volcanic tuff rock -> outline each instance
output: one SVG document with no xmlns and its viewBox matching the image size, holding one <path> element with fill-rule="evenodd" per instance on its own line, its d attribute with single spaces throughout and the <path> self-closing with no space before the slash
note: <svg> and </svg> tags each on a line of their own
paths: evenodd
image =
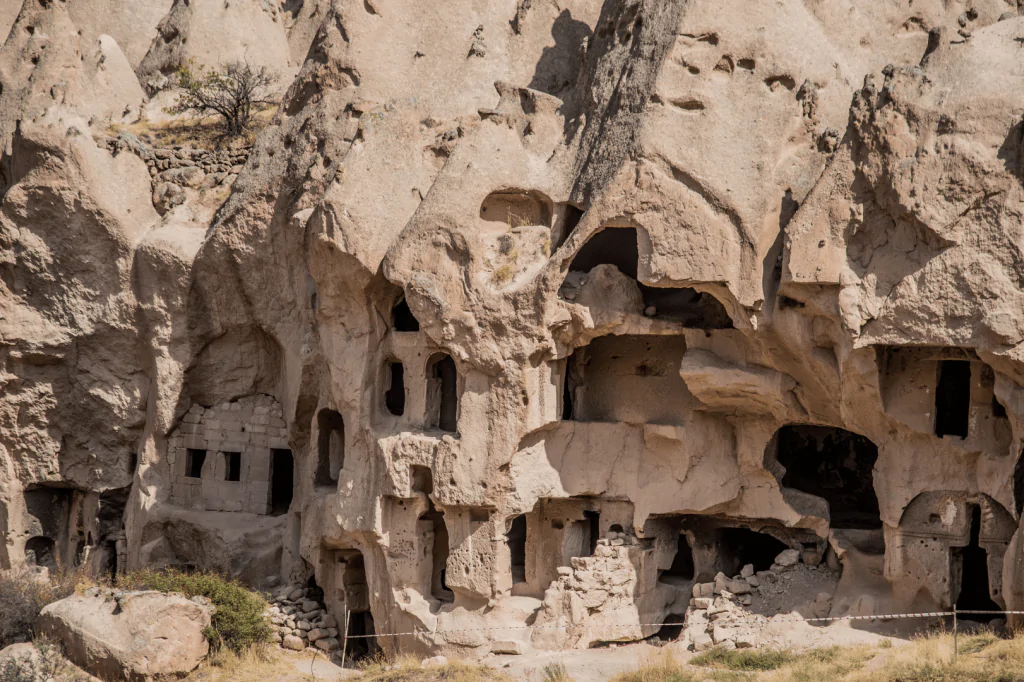
<svg viewBox="0 0 1024 682">
<path fill-rule="evenodd" d="M 693 618 L 692 646 L 757 644 L 755 633 L 702 621 L 715 606 L 840 615 L 915 609 L 1024 607 L 1022 429 L 1024 425 L 1024 263 L 1019 248 L 1024 202 L 1024 7 L 1016 0 L 889 1 L 571 0 L 425 3 L 408 0 L 26 0 L 19 10 L 0 2 L 0 384 L 0 568 L 83 564 L 93 572 L 164 566 L 221 570 L 260 586 L 295 585 L 325 610 L 304 629 L 288 623 L 294 597 L 278 596 L 285 645 L 332 644 L 348 613 L 351 633 L 420 632 L 401 645 L 427 656 L 444 645 L 476 654 L 652 636 L 661 622 Z M 214 68 L 236 58 L 277 71 L 282 96 L 252 144 L 147 141 L 174 96 L 169 75 L 188 60 Z M 778 601 L 777 576 L 813 576 L 805 604 Z M 396 644 L 386 637 L 348 647 L 354 657 Z"/>
</svg>

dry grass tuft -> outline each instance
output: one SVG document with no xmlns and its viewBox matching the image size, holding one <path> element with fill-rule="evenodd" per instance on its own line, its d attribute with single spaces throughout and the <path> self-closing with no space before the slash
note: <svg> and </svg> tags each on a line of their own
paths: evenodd
<svg viewBox="0 0 1024 682">
<path fill-rule="evenodd" d="M 51 570 L 49 581 L 41 581 L 37 575 L 28 570 L 18 569 L 0 574 L 0 649 L 15 643 L 32 641 L 33 635 L 33 626 L 36 618 L 43 607 L 52 602 L 57 601 L 73 594 L 76 588 L 84 578 L 78 571 Z"/>
</svg>

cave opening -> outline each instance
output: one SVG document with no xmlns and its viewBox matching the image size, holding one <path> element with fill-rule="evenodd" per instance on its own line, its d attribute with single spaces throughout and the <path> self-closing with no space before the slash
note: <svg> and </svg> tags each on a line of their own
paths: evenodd
<svg viewBox="0 0 1024 682">
<path fill-rule="evenodd" d="M 939 364 L 939 374 L 935 397 L 935 414 L 934 433 L 939 437 L 950 435 L 965 439 L 968 434 L 971 387 L 971 377 L 970 360 L 942 360 Z"/>
<path fill-rule="evenodd" d="M 527 524 L 525 515 L 518 515 L 512 519 L 506 538 L 509 549 L 513 583 L 526 583 L 526 554 Z"/>
<path fill-rule="evenodd" d="M 771 535 L 740 527 L 719 528 L 719 554 L 718 559 L 721 571 L 730 576 L 739 574 L 742 567 L 748 564 L 753 565 L 755 571 L 769 570 L 778 554 L 790 547 Z"/>
<path fill-rule="evenodd" d="M 803 425 L 787 425 L 778 430 L 776 438 L 777 460 L 786 470 L 780 482 L 782 486 L 820 497 L 828 502 L 831 528 L 842 529 L 878 530 L 882 527 L 878 502 L 873 483 L 873 471 L 878 455 L 877 446 L 866 437 L 840 428 Z"/>
<path fill-rule="evenodd" d="M 344 420 L 341 414 L 333 409 L 323 408 L 317 413 L 317 423 L 318 431 L 317 450 L 318 456 L 317 465 L 314 475 L 314 481 L 316 486 L 330 486 L 337 483 L 341 469 L 344 467 L 345 453 L 345 429 Z"/>
<path fill-rule="evenodd" d="M 449 538 L 443 512 L 436 510 L 432 502 L 430 501 L 428 511 L 420 517 L 420 521 L 427 523 L 432 539 L 430 546 L 431 576 L 431 595 L 442 602 L 450 603 L 454 601 L 454 593 L 449 588 L 446 580 L 447 572 L 447 563 L 449 555 Z"/>
<path fill-rule="evenodd" d="M 656 634 L 650 638 L 656 637 L 662 642 L 678 640 L 684 628 L 685 618 L 685 614 L 673 613 L 669 613 L 664 619 L 661 627 Z"/>
<path fill-rule="evenodd" d="M 454 361 L 450 355 L 440 353 L 432 356 L 428 362 L 428 387 L 427 392 L 428 428 L 433 428 L 452 433 L 457 431 L 458 404 L 457 383 L 457 369 Z"/>
<path fill-rule="evenodd" d="M 722 303 L 712 294 L 698 291 L 691 287 L 654 287 L 638 282 L 639 249 L 637 228 L 631 227 L 606 227 L 595 234 L 584 244 L 570 263 L 569 270 L 589 273 L 594 267 L 604 264 L 614 265 L 622 274 L 636 281 L 643 299 L 644 314 L 649 317 L 682 324 L 687 327 L 708 330 L 733 328 L 732 320 Z"/>
<path fill-rule="evenodd" d="M 388 380 L 389 387 L 385 394 L 385 405 L 387 409 L 392 415 L 399 416 L 404 415 L 405 400 L 404 367 L 402 363 L 397 361 L 390 361 L 387 366 Z"/>
<path fill-rule="evenodd" d="M 981 506 L 973 505 L 971 515 L 970 539 L 967 547 L 952 549 L 953 559 L 961 564 L 959 592 L 955 603 L 958 611 L 970 610 L 997 611 L 1002 609 L 991 597 L 989 586 L 989 579 L 987 551 L 980 546 L 981 514 Z M 987 622 L 1002 616 L 1002 614 L 965 614 L 963 618 L 974 621 Z"/>
<path fill-rule="evenodd" d="M 348 613 L 348 660 L 356 663 L 380 651 L 375 638 L 365 636 L 375 634 L 374 621 L 370 607 L 370 595 L 364 558 L 361 552 L 355 549 L 337 550 L 337 572 L 332 580 L 330 599 L 335 608 L 335 615 L 340 628 L 344 628 L 345 613 Z"/>
<path fill-rule="evenodd" d="M 573 420 L 574 408 L 574 402 L 573 397 L 576 381 L 574 376 L 575 360 L 575 352 L 566 358 L 564 369 L 562 399 L 562 421 Z"/>
<path fill-rule="evenodd" d="M 664 582 L 675 583 L 685 582 L 693 580 L 695 576 L 695 565 L 693 552 L 686 534 L 681 532 L 678 536 L 676 551 L 671 566 L 666 570 L 661 573 L 660 579 L 669 578 Z"/>
<path fill-rule="evenodd" d="M 207 452 L 205 449 L 198 449 L 188 448 L 186 454 L 186 471 L 185 476 L 192 478 L 201 478 L 203 467 L 205 463 Z"/>
<path fill-rule="evenodd" d="M 287 513 L 293 497 L 294 477 L 294 458 L 290 449 L 272 449 L 270 499 L 270 515 L 279 516 Z"/>
<path fill-rule="evenodd" d="M 1014 470 L 1013 481 L 1014 499 L 1016 511 L 1019 518 L 1024 511 L 1024 451 L 1022 451 L 1017 460 Z"/>
<path fill-rule="evenodd" d="M 403 295 L 392 308 L 392 326 L 395 332 L 416 332 L 420 331 L 419 322 L 412 312 L 406 300 Z"/>
<path fill-rule="evenodd" d="M 25 557 L 28 564 L 47 568 L 53 570 L 57 569 L 56 545 L 54 539 L 44 536 L 36 536 L 29 538 L 25 545 Z"/>
<path fill-rule="evenodd" d="M 241 452 L 223 452 L 224 460 L 225 481 L 234 482 L 239 482 L 241 479 Z"/>
<path fill-rule="evenodd" d="M 588 556 L 593 556 L 596 550 L 598 540 L 600 539 L 600 512 L 587 509 L 584 513 L 584 520 L 587 524 L 588 538 Z"/>
</svg>

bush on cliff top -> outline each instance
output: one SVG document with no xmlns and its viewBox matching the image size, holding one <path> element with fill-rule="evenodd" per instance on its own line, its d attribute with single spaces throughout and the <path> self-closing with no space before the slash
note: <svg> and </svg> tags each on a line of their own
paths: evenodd
<svg viewBox="0 0 1024 682">
<path fill-rule="evenodd" d="M 173 592 L 181 593 L 187 597 L 202 596 L 210 599 L 216 608 L 210 628 L 204 633 L 215 650 L 224 646 L 236 652 L 265 645 L 270 641 L 271 629 L 263 614 L 267 606 L 262 597 L 246 588 L 238 582 L 210 572 L 196 573 L 185 573 L 171 569 L 157 571 L 151 570 L 140 570 L 119 578 L 117 585 L 123 589 L 142 590 L 154 590 L 166 593 Z"/>
</svg>

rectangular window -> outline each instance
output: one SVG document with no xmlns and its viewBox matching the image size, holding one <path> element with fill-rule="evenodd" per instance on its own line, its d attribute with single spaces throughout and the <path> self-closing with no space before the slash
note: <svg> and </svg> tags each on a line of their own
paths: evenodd
<svg viewBox="0 0 1024 682">
<path fill-rule="evenodd" d="M 951 435 L 966 439 L 968 434 L 971 382 L 971 371 L 970 362 L 965 360 L 945 360 L 940 362 L 937 388 L 935 398 L 935 436 Z"/>
<path fill-rule="evenodd" d="M 241 459 L 241 453 L 237 452 L 224 452 L 225 466 L 225 481 L 240 481 Z"/>
<path fill-rule="evenodd" d="M 187 450 L 186 461 L 186 467 L 185 476 L 193 478 L 201 478 L 203 466 L 205 462 L 207 451 L 202 449 L 190 449 Z"/>
</svg>

